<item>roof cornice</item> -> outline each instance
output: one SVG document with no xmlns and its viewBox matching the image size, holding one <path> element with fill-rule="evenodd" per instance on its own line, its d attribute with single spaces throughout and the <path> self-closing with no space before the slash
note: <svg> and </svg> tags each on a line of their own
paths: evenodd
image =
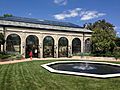
<svg viewBox="0 0 120 90">
<path fill-rule="evenodd" d="M 0 25 L 9 26 L 17 26 L 21 27 L 19 26 L 24 27 L 38 28 L 50 29 L 62 31 L 66 30 L 67 31 L 72 31 L 75 32 L 73 31 L 77 32 L 90 33 L 92 33 L 92 31 L 90 30 L 79 28 L 67 27 L 59 26 L 45 25 L 40 24 L 28 23 L 24 22 L 10 21 L 4 20 L 0 20 Z"/>
</svg>

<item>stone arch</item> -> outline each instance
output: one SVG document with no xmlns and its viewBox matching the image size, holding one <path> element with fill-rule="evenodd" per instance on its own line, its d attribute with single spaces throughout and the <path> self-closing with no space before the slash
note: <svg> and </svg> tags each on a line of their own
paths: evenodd
<svg viewBox="0 0 120 90">
<path fill-rule="evenodd" d="M 29 52 L 32 51 L 33 55 L 33 57 L 38 58 L 39 52 L 40 54 L 39 49 L 39 38 L 35 35 L 29 35 L 28 37 L 27 35 L 26 42 L 26 51 L 25 49 L 26 54 L 26 58 L 30 57 L 29 56 Z"/>
<path fill-rule="evenodd" d="M 68 39 L 65 37 L 61 37 L 58 41 L 58 56 L 61 57 L 68 57 Z"/>
<path fill-rule="evenodd" d="M 45 38 L 44 36 L 43 43 L 43 57 L 45 58 L 50 57 L 54 57 L 54 38 L 51 36 L 46 36 Z"/>
<path fill-rule="evenodd" d="M 9 34 L 6 39 L 6 52 L 11 53 L 20 53 L 21 51 L 21 39 L 19 35 L 17 34 Z"/>
<path fill-rule="evenodd" d="M 85 53 L 90 53 L 91 51 L 91 42 L 90 38 L 87 38 L 85 41 Z"/>
<path fill-rule="evenodd" d="M 78 38 L 74 38 L 72 41 L 72 54 L 75 55 L 79 54 L 81 51 L 81 40 Z"/>
</svg>

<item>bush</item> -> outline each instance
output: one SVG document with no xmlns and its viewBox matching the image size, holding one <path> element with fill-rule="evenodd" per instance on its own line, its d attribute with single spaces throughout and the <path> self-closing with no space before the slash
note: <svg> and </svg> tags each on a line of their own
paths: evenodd
<svg viewBox="0 0 120 90">
<path fill-rule="evenodd" d="M 11 57 L 11 55 L 5 54 L 0 54 L 0 59 L 6 59 L 10 57 Z"/>
<path fill-rule="evenodd" d="M 20 54 L 18 54 L 16 57 L 17 60 L 20 60 L 24 57 Z"/>
<path fill-rule="evenodd" d="M 113 52 L 107 52 L 105 55 L 105 57 L 114 57 L 114 56 Z"/>
<path fill-rule="evenodd" d="M 2 61 L 7 60 L 18 60 L 22 59 L 22 55 L 20 54 L 10 54 L 4 53 L 0 53 L 0 59 L 2 59 Z"/>
<path fill-rule="evenodd" d="M 10 55 L 12 56 L 8 59 L 15 60 L 21 60 L 23 58 L 21 54 L 13 54 L 15 55 Z"/>
<path fill-rule="evenodd" d="M 95 52 L 91 54 L 92 56 L 105 57 L 114 57 L 113 52 L 107 51 L 109 52 L 104 52 L 104 53 L 99 51 L 97 52 Z"/>
<path fill-rule="evenodd" d="M 82 56 L 80 57 L 87 56 L 91 56 L 91 53 L 74 53 L 73 56 Z"/>
<path fill-rule="evenodd" d="M 120 48 L 116 48 L 116 50 L 115 48 L 113 54 L 116 60 L 119 58 L 120 58 Z"/>
</svg>

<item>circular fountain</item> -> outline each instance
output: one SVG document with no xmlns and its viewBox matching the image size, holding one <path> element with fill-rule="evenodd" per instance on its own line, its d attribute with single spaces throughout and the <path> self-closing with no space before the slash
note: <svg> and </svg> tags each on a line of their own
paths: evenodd
<svg viewBox="0 0 120 90">
<path fill-rule="evenodd" d="M 103 62 L 99 62 L 83 61 L 57 61 L 59 62 L 54 62 L 42 65 L 42 67 L 43 67 L 50 71 L 51 72 L 59 73 L 68 74 L 78 75 L 85 76 L 95 77 L 104 78 L 112 77 L 116 77 L 120 76 L 120 65 L 118 64 L 109 63 Z"/>
</svg>

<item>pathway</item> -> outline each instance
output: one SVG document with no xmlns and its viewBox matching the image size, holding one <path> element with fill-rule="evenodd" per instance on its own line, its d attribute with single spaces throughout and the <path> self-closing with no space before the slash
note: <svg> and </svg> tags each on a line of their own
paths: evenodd
<svg viewBox="0 0 120 90">
<path fill-rule="evenodd" d="M 71 58 L 34 58 L 31 60 L 28 58 L 29 59 L 16 60 L 10 61 L 0 62 L 0 64 L 11 64 L 20 62 L 24 62 L 35 60 L 62 60 L 66 59 L 71 60 L 73 59 L 78 60 L 91 60 L 104 61 L 115 61 L 119 62 L 120 60 L 120 59 L 116 60 L 112 57 L 96 57 L 86 56 L 82 58 L 78 56 L 75 56 Z"/>
</svg>

